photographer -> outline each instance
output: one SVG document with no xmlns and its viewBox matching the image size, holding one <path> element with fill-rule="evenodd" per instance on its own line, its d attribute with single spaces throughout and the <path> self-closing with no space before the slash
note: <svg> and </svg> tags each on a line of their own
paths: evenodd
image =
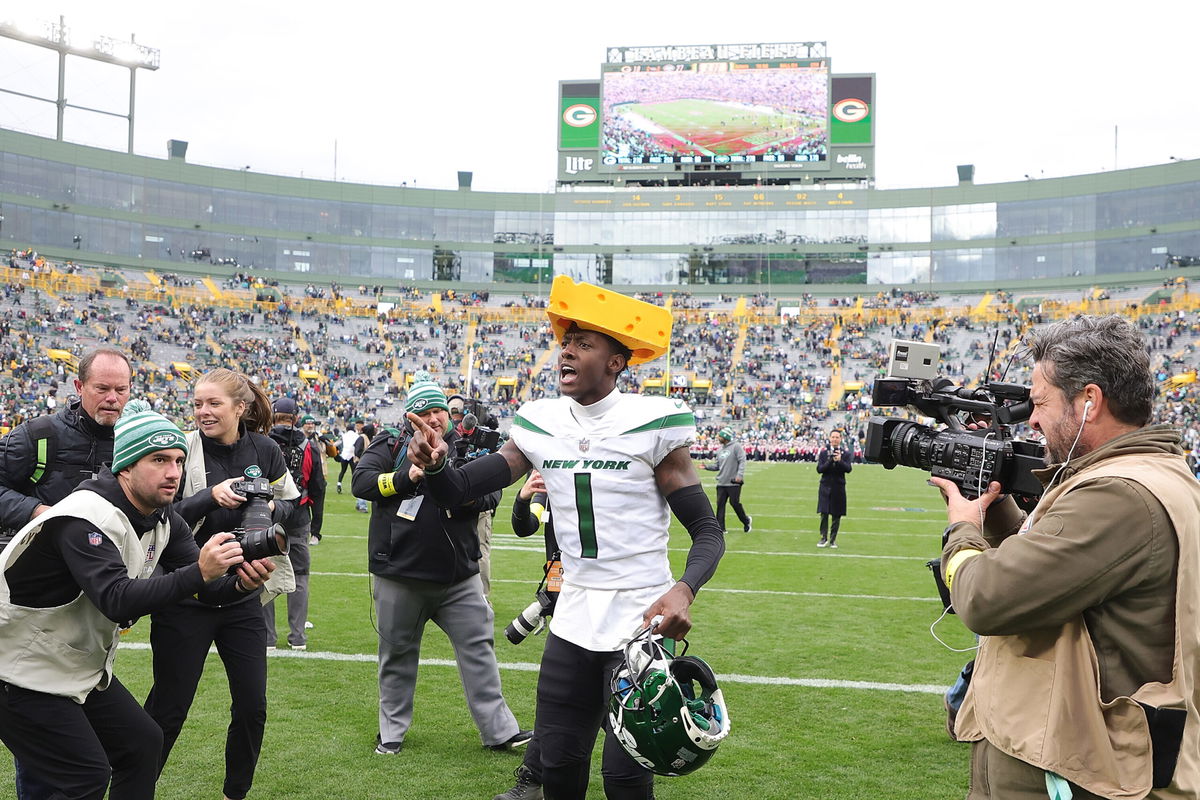
<svg viewBox="0 0 1200 800">
<path fill-rule="evenodd" d="M 1024 517 L 1011 498 L 1000 499 L 1001 484 L 994 481 L 979 499 L 968 502 L 950 480 L 931 479 L 949 502 L 941 565 L 954 608 L 966 626 L 981 636 L 972 680 L 955 722 L 956 738 L 973 742 L 970 798 L 1099 797 L 1195 798 L 1200 790 L 1200 708 L 1196 676 L 1200 661 L 1200 626 L 1195 601 L 1200 560 L 1200 489 L 1187 468 L 1176 430 L 1149 424 L 1155 389 L 1142 336 L 1126 319 L 1112 317 L 1078 317 L 1036 331 L 1029 346 L 1033 361 L 1031 426 L 1044 435 L 1048 467 L 1035 473 L 1046 489 L 1032 513 Z"/>
<path fill-rule="evenodd" d="M 209 602 L 231 602 L 260 586 L 272 567 L 268 561 L 243 562 L 241 546 L 228 534 L 216 535 L 199 549 L 184 520 L 170 509 L 189 448 L 180 430 L 142 401 L 133 401 L 116 423 L 113 469 L 83 482 L 75 491 L 24 527 L 0 559 L 0 737 L 8 748 L 47 784 L 52 797 L 99 798 L 111 789 L 112 799 L 154 797 L 162 732 L 111 671 L 121 628 L 140 616 L 193 594 Z"/>
<path fill-rule="evenodd" d="M 292 514 L 283 524 L 288 543 L 287 558 L 292 568 L 295 581 L 295 589 L 286 595 L 287 616 L 289 629 L 287 640 L 292 649 L 305 650 L 307 645 L 306 625 L 308 613 L 310 568 L 311 558 L 309 547 L 313 515 L 312 492 L 324 495 L 325 479 L 321 469 L 322 456 L 316 441 L 309 438 L 295 426 L 299 409 L 294 399 L 280 396 L 273 404 L 273 426 L 268 436 L 279 446 L 289 473 L 300 492 L 298 503 Z M 274 647 L 277 640 L 274 597 L 263 608 L 266 627 L 267 647 Z"/>
<path fill-rule="evenodd" d="M 821 474 L 817 512 L 821 515 L 820 530 L 820 539 L 817 546 L 821 548 L 828 546 L 833 549 L 837 549 L 836 539 L 842 517 L 846 515 L 847 503 L 845 484 L 845 475 L 852 470 L 852 454 L 850 448 L 843 448 L 842 431 L 834 429 L 830 434 L 828 446 L 822 449 L 818 455 L 817 472 Z M 833 519 L 831 528 L 828 521 L 831 515 Z"/>
<path fill-rule="evenodd" d="M 190 598 L 152 615 L 151 636 L 154 684 L 145 702 L 146 710 L 162 728 L 164 736 L 160 764 L 164 766 L 190 710 L 210 647 L 215 643 L 228 676 L 231 699 L 231 722 L 227 733 L 224 796 L 230 800 L 242 800 L 251 787 L 265 729 L 267 661 L 261 590 L 248 597 L 216 607 Z M 272 521 L 279 524 L 291 514 L 299 494 L 278 445 L 266 435 L 272 420 L 271 405 L 263 390 L 242 374 L 220 367 L 201 376 L 194 386 L 193 410 L 198 430 L 188 434 L 190 451 L 176 509 L 193 527 L 195 538 L 200 545 L 216 534 L 242 528 L 247 498 L 232 486 L 249 478 L 265 478 L 273 489 Z M 286 577 L 291 575 L 284 557 L 268 588 L 288 589 Z"/>
<path fill-rule="evenodd" d="M 402 432 L 386 428 L 367 449 L 355 471 L 352 486 L 355 497 L 372 501 L 368 538 L 370 572 L 374 575 L 374 597 L 379 637 L 379 731 L 375 752 L 383 756 L 399 753 L 411 722 L 421 640 L 426 624 L 432 619 L 451 639 L 470 710 L 486 747 L 499 750 L 526 745 L 531 732 L 521 730 L 503 697 L 494 646 L 494 614 L 483 596 L 479 573 L 479 546 L 476 530 L 478 514 L 496 508 L 499 490 L 465 503 L 443 506 L 430 494 L 422 471 L 405 460 L 413 429 L 406 423 Z M 451 429 L 446 395 L 427 373 L 420 372 L 406 395 L 406 408 L 453 449 L 458 435 Z"/>
<path fill-rule="evenodd" d="M 484 413 L 479 401 L 473 401 L 474 411 L 466 413 L 466 400 L 460 395 L 453 395 L 448 398 L 450 419 L 459 438 L 459 454 L 464 455 L 470 441 L 480 428 L 480 416 Z M 495 509 L 479 513 L 477 525 L 477 533 L 480 549 L 480 576 L 485 599 L 490 597 L 490 557 Z M 488 416 L 484 427 L 493 431 L 497 424 L 496 418 Z"/>
<path fill-rule="evenodd" d="M 114 426 L 130 396 L 132 372 L 127 355 L 117 348 L 101 346 L 88 352 L 80 359 L 74 387 L 79 398 L 72 398 L 57 414 L 41 416 L 17 426 L 0 440 L 0 547 L 8 542 L 12 534 L 68 495 L 83 481 L 102 474 L 112 459 Z M 16 797 L 20 800 L 44 800 L 49 797 L 49 789 L 18 762 L 15 766 Z"/>
</svg>

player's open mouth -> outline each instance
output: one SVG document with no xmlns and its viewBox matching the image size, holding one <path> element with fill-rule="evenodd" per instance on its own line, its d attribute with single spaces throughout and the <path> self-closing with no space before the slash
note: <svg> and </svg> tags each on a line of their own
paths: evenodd
<svg viewBox="0 0 1200 800">
<path fill-rule="evenodd" d="M 564 382 L 568 382 L 574 379 L 577 374 L 575 368 L 566 364 L 560 365 L 560 381 Z"/>
</svg>

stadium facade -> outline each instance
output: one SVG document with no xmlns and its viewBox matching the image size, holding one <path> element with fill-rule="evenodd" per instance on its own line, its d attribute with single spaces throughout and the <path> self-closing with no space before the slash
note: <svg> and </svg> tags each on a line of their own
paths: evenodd
<svg viewBox="0 0 1200 800">
<path fill-rule="evenodd" d="M 35 248 L 49 255 L 123 267 L 185 272 L 256 268 L 293 281 L 316 280 L 393 285 L 432 282 L 546 284 L 556 273 L 617 286 L 762 289 L 795 293 L 833 284 L 881 284 L 943 289 L 974 283 L 997 285 L 1074 278 L 1103 283 L 1131 273 L 1194 264 L 1200 255 L 1200 160 L 1072 177 L 987 185 L 964 181 L 942 188 L 879 190 L 855 183 L 778 187 L 562 187 L 550 193 L 495 193 L 378 186 L 265 175 L 189 164 L 183 158 L 134 156 L 0 129 L 0 248 Z"/>
</svg>

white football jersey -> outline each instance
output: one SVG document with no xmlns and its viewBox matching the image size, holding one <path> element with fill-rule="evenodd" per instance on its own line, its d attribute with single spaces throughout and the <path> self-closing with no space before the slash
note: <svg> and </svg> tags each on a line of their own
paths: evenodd
<svg viewBox="0 0 1200 800">
<path fill-rule="evenodd" d="M 673 450 L 693 443 L 696 435 L 693 413 L 681 400 L 615 392 L 592 406 L 583 406 L 568 397 L 550 398 L 525 403 L 517 412 L 509 436 L 544 478 L 555 531 L 562 557 L 564 586 L 551 627 L 557 635 L 593 650 L 616 650 L 634 632 L 646 607 L 673 583 L 667 553 L 670 508 L 655 483 L 654 468 Z"/>
</svg>

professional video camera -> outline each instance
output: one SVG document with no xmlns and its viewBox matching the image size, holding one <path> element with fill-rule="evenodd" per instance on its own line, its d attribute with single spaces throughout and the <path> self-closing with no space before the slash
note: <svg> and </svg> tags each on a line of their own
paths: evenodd
<svg viewBox="0 0 1200 800">
<path fill-rule="evenodd" d="M 272 523 L 272 513 L 268 504 L 275 497 L 270 482 L 264 477 L 247 477 L 243 480 L 235 481 L 230 486 L 231 490 L 247 498 L 243 508 L 241 527 L 231 531 L 242 547 L 244 560 L 248 562 L 267 557 L 288 554 L 289 544 L 282 527 Z M 236 571 L 236 566 L 229 571 Z"/>
<path fill-rule="evenodd" d="M 496 429 L 496 418 L 489 414 L 481 402 L 477 400 L 461 398 L 458 394 L 450 399 L 457 397 L 464 400 L 464 408 L 465 414 L 456 425 L 460 437 L 455 441 L 455 466 L 459 466 L 484 455 L 497 451 L 506 437 Z M 480 424 L 481 418 L 487 424 Z"/>
<path fill-rule="evenodd" d="M 864 457 L 867 462 L 879 463 L 890 470 L 898 464 L 918 468 L 955 483 L 965 497 L 980 497 L 991 481 L 998 481 L 1025 511 L 1034 507 L 1044 488 L 1031 470 L 1044 466 L 1042 444 L 1012 439 L 1010 426 L 1027 420 L 1033 411 L 1028 386 L 996 382 L 975 389 L 956 386 L 947 378 L 937 376 L 938 345 L 898 340 L 892 342 L 888 377 L 875 381 L 871 399 L 875 407 L 896 407 L 907 406 L 948 426 L 946 430 L 937 430 L 906 419 L 872 416 L 868 423 Z M 988 427 L 975 430 L 964 428 L 966 422 L 988 423 Z"/>
</svg>

